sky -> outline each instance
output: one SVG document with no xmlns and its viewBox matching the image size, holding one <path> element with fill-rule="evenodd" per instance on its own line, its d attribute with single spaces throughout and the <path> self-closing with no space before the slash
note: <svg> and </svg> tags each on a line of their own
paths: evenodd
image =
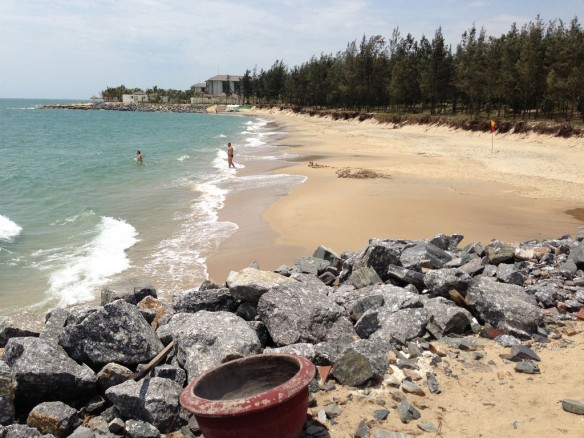
<svg viewBox="0 0 584 438">
<path fill-rule="evenodd" d="M 475 25 L 477 29 L 484 28 L 487 35 L 498 37 L 508 31 L 514 22 L 520 27 L 539 16 L 545 22 L 562 19 L 567 25 L 576 16 L 582 25 L 584 18 L 584 0 L 495 0 L 483 1 L 461 0 L 132 0 L 0 0 L 0 98 L 88 99 L 107 88 L 122 85 L 127 87 L 176 89 L 185 90 L 218 74 L 243 75 L 247 69 L 267 70 L 279 59 L 289 67 L 298 66 L 321 54 L 334 54 L 345 49 L 348 43 L 379 34 L 388 40 L 397 27 L 403 37 L 409 33 L 418 41 L 424 36 L 431 40 L 439 26 L 447 42 L 455 49 L 463 32 Z"/>
</svg>

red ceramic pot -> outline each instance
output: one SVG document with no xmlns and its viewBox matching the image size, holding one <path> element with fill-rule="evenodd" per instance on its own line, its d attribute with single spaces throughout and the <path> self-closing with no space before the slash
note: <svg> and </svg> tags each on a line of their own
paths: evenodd
<svg viewBox="0 0 584 438">
<path fill-rule="evenodd" d="M 194 414 L 205 438 L 225 438 L 232 437 L 241 438 L 264 437 L 295 438 L 299 437 L 306 419 L 308 400 L 308 385 L 315 374 L 315 367 L 311 362 L 301 357 L 289 354 L 263 354 L 230 361 L 204 373 L 193 379 L 181 394 L 180 401 L 184 408 Z"/>
</svg>

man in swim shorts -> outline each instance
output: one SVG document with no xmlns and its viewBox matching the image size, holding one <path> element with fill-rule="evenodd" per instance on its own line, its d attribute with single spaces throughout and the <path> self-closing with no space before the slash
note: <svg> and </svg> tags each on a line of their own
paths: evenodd
<svg viewBox="0 0 584 438">
<path fill-rule="evenodd" d="M 228 144 L 227 154 L 228 152 L 228 163 L 230 169 L 232 167 L 235 168 L 233 161 L 234 150 L 230 142 Z"/>
</svg>

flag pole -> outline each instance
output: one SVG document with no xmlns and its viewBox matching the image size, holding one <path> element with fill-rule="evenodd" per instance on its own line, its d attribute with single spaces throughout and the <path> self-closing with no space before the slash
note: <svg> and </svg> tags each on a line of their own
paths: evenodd
<svg viewBox="0 0 584 438">
<path fill-rule="evenodd" d="M 492 119 L 490 124 L 491 124 L 492 142 L 492 148 L 491 152 L 493 153 L 494 145 L 494 137 L 495 125 L 495 121 L 493 120 Z"/>
</svg>

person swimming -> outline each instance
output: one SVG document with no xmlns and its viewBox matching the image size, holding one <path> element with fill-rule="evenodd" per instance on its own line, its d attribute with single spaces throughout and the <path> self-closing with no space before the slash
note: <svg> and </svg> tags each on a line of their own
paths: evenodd
<svg viewBox="0 0 584 438">
<path fill-rule="evenodd" d="M 138 163 L 142 163 L 142 155 L 140 150 L 138 150 L 136 156 L 136 160 Z"/>
</svg>

